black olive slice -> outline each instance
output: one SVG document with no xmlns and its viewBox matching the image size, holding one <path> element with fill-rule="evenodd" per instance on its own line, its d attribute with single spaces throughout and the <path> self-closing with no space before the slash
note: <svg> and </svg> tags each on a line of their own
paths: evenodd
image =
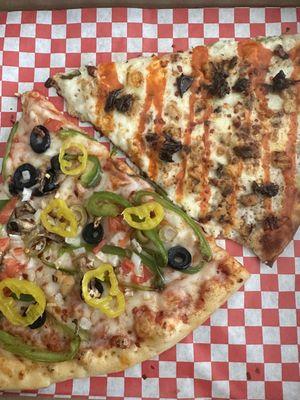
<svg viewBox="0 0 300 400">
<path fill-rule="evenodd" d="M 42 125 L 39 125 L 34 127 L 31 133 L 30 138 L 30 144 L 34 152 L 39 153 L 39 154 L 44 152 L 50 147 L 51 141 L 50 135 L 48 129 Z"/>
<path fill-rule="evenodd" d="M 9 221 L 7 224 L 6 229 L 8 234 L 13 234 L 20 233 L 20 228 L 17 222 L 15 221 Z"/>
<path fill-rule="evenodd" d="M 89 223 L 83 228 L 82 232 L 82 236 L 85 242 L 89 244 L 98 244 L 102 239 L 104 234 L 102 225 L 100 224 L 96 226 L 94 223 Z"/>
<path fill-rule="evenodd" d="M 176 82 L 180 97 L 183 97 L 183 95 L 191 86 L 193 82 L 194 78 L 190 76 L 188 76 L 181 74 L 178 78 L 177 76 Z"/>
<path fill-rule="evenodd" d="M 18 190 L 15 185 L 13 181 L 11 181 L 10 183 L 9 181 L 8 187 L 10 194 L 14 196 L 18 194 Z"/>
<path fill-rule="evenodd" d="M 56 171 L 55 171 L 51 168 L 47 170 L 45 174 L 41 180 L 40 187 L 34 189 L 33 194 L 35 196 L 40 197 L 49 193 L 55 190 L 59 187 L 58 183 L 56 182 L 57 176 Z"/>
<path fill-rule="evenodd" d="M 110 92 L 109 93 L 107 99 L 106 98 L 105 109 L 104 107 L 105 112 L 108 112 L 113 110 L 115 106 L 116 99 L 117 99 L 121 91 L 121 89 L 116 89 L 118 90 L 114 90 Z"/>
<path fill-rule="evenodd" d="M 45 81 L 44 86 L 47 88 L 55 87 L 56 85 L 56 83 L 54 79 L 50 77 Z"/>
<path fill-rule="evenodd" d="M 188 268 L 191 264 L 192 258 L 190 253 L 187 249 L 183 247 L 178 245 L 173 247 L 168 250 L 168 265 L 172 268 L 178 270 L 184 270 Z"/>
<path fill-rule="evenodd" d="M 54 171 L 59 172 L 61 171 L 59 160 L 59 156 L 58 154 L 54 156 L 53 156 L 50 161 L 51 167 Z"/>
<path fill-rule="evenodd" d="M 38 317 L 36 321 L 35 321 L 30 325 L 28 326 L 32 329 L 36 329 L 41 327 L 42 326 L 43 326 L 46 321 L 46 313 L 44 310 L 44 313 L 39 317 Z"/>
<path fill-rule="evenodd" d="M 96 278 L 93 278 L 89 283 L 89 288 L 91 297 L 95 297 L 100 298 L 103 292 L 104 292 L 104 288 L 100 279 Z"/>
<path fill-rule="evenodd" d="M 38 171 L 34 166 L 28 163 L 25 163 L 18 167 L 14 173 L 12 183 L 15 188 L 17 191 L 21 191 L 25 188 L 29 188 L 33 186 L 37 183 Z"/>
</svg>

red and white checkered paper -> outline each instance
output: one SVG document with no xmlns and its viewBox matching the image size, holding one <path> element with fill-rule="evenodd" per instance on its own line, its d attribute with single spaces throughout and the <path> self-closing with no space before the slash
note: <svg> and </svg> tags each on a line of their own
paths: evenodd
<svg viewBox="0 0 300 400">
<path fill-rule="evenodd" d="M 299 354 L 299 330 L 297 335 L 297 321 L 299 327 L 300 281 L 300 234 L 299 232 L 272 268 L 260 264 L 257 258 L 246 249 L 230 241 L 219 242 L 252 273 L 252 277 L 241 290 L 237 293 L 202 326 L 175 347 L 155 358 L 120 373 L 88 379 L 72 380 L 37 391 L 26 391 L 21 394 L 53 398 L 108 399 L 190 399 L 199 398 L 293 400 L 300 399 Z M 0 37 L 1 111 L 0 158 L 4 155 L 5 143 L 13 121 L 20 116 L 20 105 L 13 93 L 35 89 L 47 94 L 59 109 L 63 109 L 63 100 L 57 97 L 52 88 L 49 94 L 42 84 L 48 77 L 56 72 L 86 64 L 110 60 L 121 60 L 141 54 L 147 55 L 186 49 L 199 44 L 215 41 L 219 38 L 242 38 L 263 35 L 278 35 L 287 31 L 291 33 L 300 32 L 300 8 L 231 8 L 146 10 L 118 8 L 0 13 Z M 13 393 L 4 393 L 7 399 Z"/>
</svg>

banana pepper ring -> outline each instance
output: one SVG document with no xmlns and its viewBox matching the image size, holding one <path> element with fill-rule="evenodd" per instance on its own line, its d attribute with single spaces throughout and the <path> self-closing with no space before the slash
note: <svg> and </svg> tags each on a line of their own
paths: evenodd
<svg viewBox="0 0 300 400">
<path fill-rule="evenodd" d="M 84 145 L 80 143 L 74 141 L 71 139 L 64 142 L 60 150 L 59 157 L 60 168 L 64 174 L 74 176 L 79 175 L 85 171 L 87 164 L 88 153 Z"/>
<path fill-rule="evenodd" d="M 109 317 L 112 318 L 116 318 L 124 312 L 125 308 L 125 299 L 123 294 L 119 288 L 117 278 L 113 270 L 113 267 L 109 264 L 103 264 L 95 270 L 91 270 L 85 273 L 82 282 L 82 291 L 83 297 L 86 303 L 92 307 L 97 308 Z M 92 279 L 96 278 L 102 281 L 106 280 L 108 275 L 110 286 L 108 293 L 108 295 L 104 296 L 103 295 L 99 298 L 91 297 L 89 285 Z"/>
<path fill-rule="evenodd" d="M 75 215 L 72 211 L 67 205 L 65 201 L 61 199 L 52 199 L 48 204 L 46 208 L 42 211 L 41 216 L 41 221 L 44 226 L 48 231 L 59 235 L 63 237 L 75 237 L 77 234 L 78 223 Z"/>
<path fill-rule="evenodd" d="M 44 312 L 46 305 L 46 300 L 45 295 L 41 288 L 32 282 L 15 278 L 6 278 L 0 282 L 0 310 L 3 314 L 13 325 L 24 326 L 32 325 Z M 30 304 L 24 315 L 21 315 L 16 305 L 16 299 L 21 300 L 21 294 L 30 295 L 34 298 L 35 302 L 34 304 Z M 9 296 L 5 295 L 5 290 L 9 289 L 14 296 Z"/>
<path fill-rule="evenodd" d="M 155 201 L 151 201 L 136 207 L 128 207 L 123 211 L 123 215 L 126 222 L 132 227 L 136 229 L 143 230 L 150 230 L 154 228 L 159 225 L 159 223 L 163 220 L 164 216 L 164 210 L 161 204 Z"/>
</svg>

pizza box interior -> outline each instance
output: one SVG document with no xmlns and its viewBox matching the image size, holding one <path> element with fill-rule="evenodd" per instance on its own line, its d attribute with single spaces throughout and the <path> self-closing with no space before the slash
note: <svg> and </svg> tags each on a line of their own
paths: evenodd
<svg viewBox="0 0 300 400">
<path fill-rule="evenodd" d="M 241 7 L 252 6 L 254 5 L 252 0 L 233 0 L 229 1 L 219 0 L 213 0 L 209 1 L 205 0 L 153 0 L 150 2 L 146 2 L 143 0 L 66 0 L 62 1 L 58 0 L 1 0 L 0 5 L 0 10 L 8 11 L 13 10 L 55 9 L 79 8 L 86 7 L 127 7 L 150 8 L 166 8 L 183 7 L 188 8 L 211 7 Z M 257 7 L 267 7 L 282 6 L 286 7 L 290 6 L 299 6 L 299 0 L 256 0 L 255 5 Z"/>
</svg>

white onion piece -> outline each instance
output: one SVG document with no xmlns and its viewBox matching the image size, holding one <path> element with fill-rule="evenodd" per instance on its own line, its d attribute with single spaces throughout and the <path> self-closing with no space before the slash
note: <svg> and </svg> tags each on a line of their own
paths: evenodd
<svg viewBox="0 0 300 400">
<path fill-rule="evenodd" d="M 78 256 L 85 253 L 86 251 L 87 250 L 83 247 L 79 247 L 81 248 L 74 249 L 73 252 L 75 256 Z"/>
<path fill-rule="evenodd" d="M 176 229 L 169 225 L 164 225 L 159 231 L 159 236 L 162 241 L 170 242 L 174 240 L 178 233 Z"/>
<path fill-rule="evenodd" d="M 117 233 L 112 237 L 110 241 L 112 245 L 116 245 L 116 246 L 118 245 L 120 240 L 124 239 L 124 238 L 126 234 L 125 232 L 119 232 Z"/>
<path fill-rule="evenodd" d="M 81 328 L 85 330 L 89 330 L 91 327 L 92 326 L 92 322 L 87 318 L 86 317 L 82 317 L 79 322 L 80 329 Z"/>
<path fill-rule="evenodd" d="M 65 252 L 58 258 L 55 264 L 56 264 L 58 268 L 71 268 L 72 266 L 72 258 L 69 253 Z"/>
<path fill-rule="evenodd" d="M 38 223 L 40 221 L 41 209 L 38 209 L 33 216 L 35 221 L 36 222 Z"/>
<path fill-rule="evenodd" d="M 132 239 L 131 244 L 134 249 L 135 250 L 139 253 L 141 253 L 142 252 L 142 248 L 140 244 L 136 239 Z"/>
<path fill-rule="evenodd" d="M 32 189 L 26 188 L 24 188 L 22 192 L 22 202 L 29 201 L 31 197 L 32 193 Z"/>
<path fill-rule="evenodd" d="M 22 170 L 22 178 L 25 182 L 26 181 L 30 180 L 30 172 L 28 170 L 24 170 L 23 172 Z"/>
<path fill-rule="evenodd" d="M 96 257 L 100 259 L 102 262 L 111 264 L 114 268 L 115 267 L 119 264 L 119 256 L 116 255 L 106 254 L 100 251 L 96 254 Z"/>
<path fill-rule="evenodd" d="M 72 245 L 72 246 L 76 247 L 80 246 L 81 242 L 80 237 L 77 237 L 73 238 L 65 238 L 65 242 L 68 244 Z"/>
<path fill-rule="evenodd" d="M 136 253 L 132 253 L 131 260 L 133 262 L 134 266 L 134 271 L 135 275 L 139 277 L 143 277 L 144 273 L 143 272 L 143 268 L 142 266 L 141 259 Z"/>
</svg>

